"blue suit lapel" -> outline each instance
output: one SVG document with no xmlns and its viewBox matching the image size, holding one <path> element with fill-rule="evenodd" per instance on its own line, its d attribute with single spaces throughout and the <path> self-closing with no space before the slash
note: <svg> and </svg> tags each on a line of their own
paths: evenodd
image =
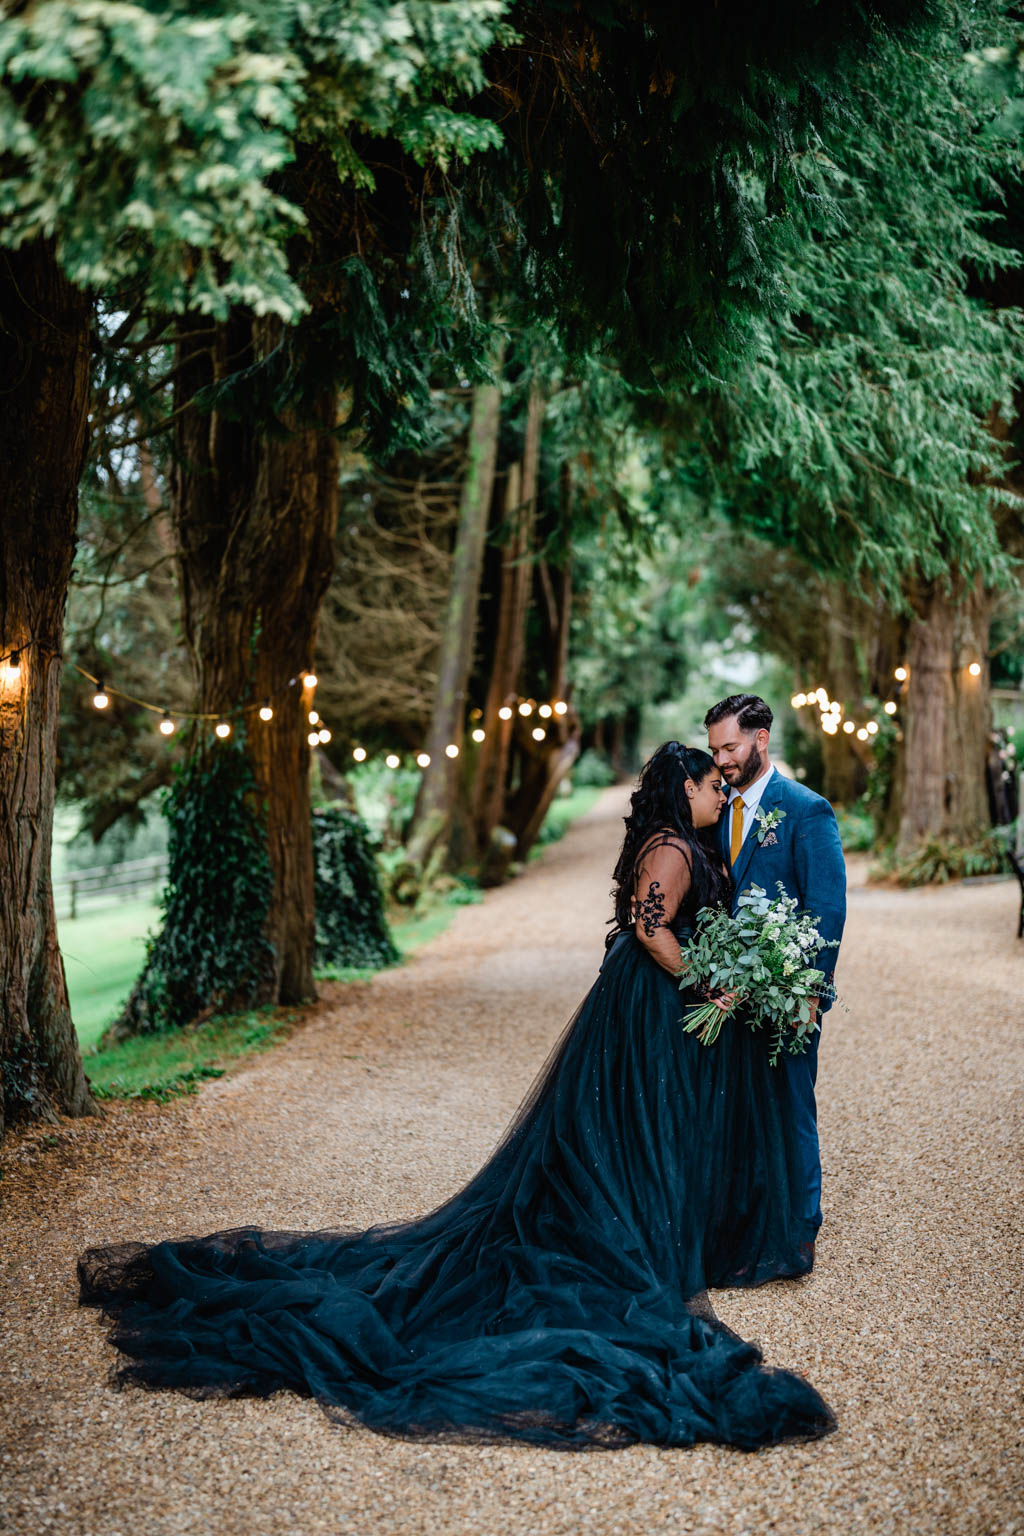
<svg viewBox="0 0 1024 1536">
<path fill-rule="evenodd" d="M 757 835 L 758 825 L 755 821 L 744 841 L 735 864 L 732 869 L 732 876 L 736 892 L 739 893 L 742 889 L 754 850 L 758 848 Z M 758 803 L 765 812 L 776 807 L 785 796 L 785 780 L 775 769 Z"/>
</svg>

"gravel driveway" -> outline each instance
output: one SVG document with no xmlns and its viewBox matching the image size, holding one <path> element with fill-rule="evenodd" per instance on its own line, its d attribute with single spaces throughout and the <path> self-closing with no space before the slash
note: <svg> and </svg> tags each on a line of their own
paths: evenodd
<svg viewBox="0 0 1024 1536">
<path fill-rule="evenodd" d="M 597 969 L 626 792 L 615 788 L 520 880 L 459 913 L 451 928 L 406 965 L 363 986 L 331 987 L 288 1041 L 185 1101 L 113 1111 L 102 1120 L 67 1124 L 50 1145 L 39 1131 L 10 1140 L 4 1151 L 0 1389 L 0 1529 L 22 1536 L 201 1536 L 345 1536 L 653 1533 L 968 1533 L 987 1536 L 1024 1532 L 1021 1439 L 1022 1140 L 1020 1087 L 1024 1073 L 1024 943 L 1015 939 L 1016 886 L 1000 883 L 910 893 L 864 889 L 862 865 L 852 860 L 850 916 L 838 978 L 848 1014 L 836 1008 L 826 1021 L 819 1082 L 826 1213 L 815 1274 L 802 1281 L 715 1295 L 719 1314 L 742 1334 L 761 1340 L 768 1362 L 804 1370 L 839 1414 L 840 1430 L 824 1442 L 747 1454 L 713 1447 L 574 1455 L 519 1446 L 429 1446 L 334 1428 L 312 1403 L 282 1394 L 269 1401 L 205 1402 L 106 1386 L 111 1354 L 94 1314 L 76 1308 L 74 1258 L 86 1246 L 124 1238 L 149 1240 L 252 1223 L 280 1229 L 362 1224 L 420 1213 L 456 1188 L 484 1159 Z"/>
</svg>

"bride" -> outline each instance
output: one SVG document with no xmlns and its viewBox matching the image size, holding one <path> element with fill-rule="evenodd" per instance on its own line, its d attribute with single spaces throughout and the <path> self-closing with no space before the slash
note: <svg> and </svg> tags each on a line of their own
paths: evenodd
<svg viewBox="0 0 1024 1536">
<path fill-rule="evenodd" d="M 92 1249 L 79 1262 L 82 1302 L 102 1308 L 121 1356 L 117 1380 L 201 1395 L 267 1395 L 284 1388 L 315 1397 L 334 1417 L 392 1435 L 466 1439 L 509 1438 L 567 1448 L 616 1447 L 639 1441 L 674 1447 L 707 1440 L 747 1448 L 829 1432 L 835 1419 L 802 1376 L 764 1367 L 759 1351 L 722 1325 L 707 1302 L 706 1287 L 752 1286 L 809 1270 L 812 1237 L 793 1211 L 789 1191 L 796 1158 L 783 1073 L 769 1066 L 763 1037 L 732 1021 L 711 1049 L 681 1030 L 681 1008 L 697 994 L 678 988 L 689 936 L 700 908 L 727 899 L 728 879 L 710 834 L 724 801 L 720 776 L 705 752 L 670 741 L 655 753 L 639 777 L 615 874 L 615 920 L 601 972 L 490 1159 L 461 1191 L 421 1219 L 359 1231 L 269 1232 L 246 1228 L 197 1238 Z"/>
</svg>

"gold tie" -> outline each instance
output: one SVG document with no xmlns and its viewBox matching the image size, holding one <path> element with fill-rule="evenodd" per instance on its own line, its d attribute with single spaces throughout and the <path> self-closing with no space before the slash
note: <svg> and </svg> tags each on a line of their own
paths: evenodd
<svg viewBox="0 0 1024 1536">
<path fill-rule="evenodd" d="M 742 796 L 737 796 L 732 803 L 733 815 L 731 834 L 730 859 L 731 864 L 735 864 L 740 850 L 743 838 L 743 820 L 744 802 Z"/>
</svg>

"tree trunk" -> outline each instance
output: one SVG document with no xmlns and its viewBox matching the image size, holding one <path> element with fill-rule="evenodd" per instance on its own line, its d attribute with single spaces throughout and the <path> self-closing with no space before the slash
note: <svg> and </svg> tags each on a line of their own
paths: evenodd
<svg viewBox="0 0 1024 1536">
<path fill-rule="evenodd" d="M 445 754 L 450 743 L 461 748 L 467 685 L 472 664 L 482 565 L 494 483 L 500 419 L 500 382 L 478 385 L 474 393 L 450 590 L 441 646 L 434 706 L 426 747 L 431 761 L 424 771 L 407 851 L 407 864 L 421 875 L 429 860 L 444 856 L 458 781 L 458 762 Z M 495 380 L 500 379 L 501 353 L 494 364 Z"/>
<path fill-rule="evenodd" d="M 984 774 L 990 710 L 986 657 L 993 597 L 978 584 L 959 598 L 934 582 L 917 597 L 908 639 L 908 684 L 906 694 L 898 850 L 903 854 L 930 838 L 949 838 L 972 843 L 988 829 L 989 819 Z M 980 665 L 980 676 L 971 675 L 970 664 Z"/>
<path fill-rule="evenodd" d="M 266 934 L 275 951 L 272 1002 L 291 1003 L 313 996 L 314 897 L 309 778 L 309 715 L 316 693 L 302 685 L 302 675 L 313 666 L 317 614 L 330 578 L 339 501 L 335 394 L 328 388 L 315 403 L 313 421 L 282 411 L 278 432 L 190 408 L 179 425 L 173 503 L 181 551 L 184 628 L 196 669 L 200 710 L 239 725 L 238 708 L 245 705 L 246 748 L 265 801 L 273 890 Z M 217 329 L 212 355 L 199 337 L 181 346 L 193 363 L 179 381 L 188 399 L 202 382 L 243 367 L 245 358 L 262 359 L 283 342 L 279 322 L 240 317 Z M 261 722 L 257 710 L 265 699 L 273 703 L 273 721 Z M 197 329 L 194 317 L 182 329 Z"/>
<path fill-rule="evenodd" d="M 972 844 L 992 826 L 986 782 L 986 763 L 992 723 L 988 654 L 991 622 L 996 596 L 977 579 L 956 609 L 954 628 L 954 649 L 952 658 L 953 708 L 950 724 L 950 767 L 948 833 L 956 840 Z M 972 664 L 981 668 L 977 676 L 969 670 Z"/>
<path fill-rule="evenodd" d="M 39 242 L 16 251 L 0 251 L 0 372 L 4 380 L 4 402 L 0 420 L 0 505 L 4 510 L 4 535 L 0 555 L 0 851 L 4 880 L 0 911 L 0 1134 L 16 1121 L 95 1113 L 69 1009 L 64 970 L 58 945 L 50 870 L 63 624 L 77 525 L 77 490 L 87 448 L 90 306 L 88 299 L 65 280 L 50 245 Z M 15 674 L 7 659 L 17 650 L 20 664 Z"/>
<path fill-rule="evenodd" d="M 501 707 L 514 701 L 520 686 L 527 614 L 533 574 L 532 549 L 535 524 L 544 400 L 535 384 L 529 395 L 522 466 L 511 464 L 506 484 L 505 520 L 510 532 L 503 556 L 491 675 L 483 715 L 485 738 L 478 755 L 474 788 L 473 819 L 477 848 L 484 853 L 502 816 L 514 722 L 498 717 Z"/>
</svg>

